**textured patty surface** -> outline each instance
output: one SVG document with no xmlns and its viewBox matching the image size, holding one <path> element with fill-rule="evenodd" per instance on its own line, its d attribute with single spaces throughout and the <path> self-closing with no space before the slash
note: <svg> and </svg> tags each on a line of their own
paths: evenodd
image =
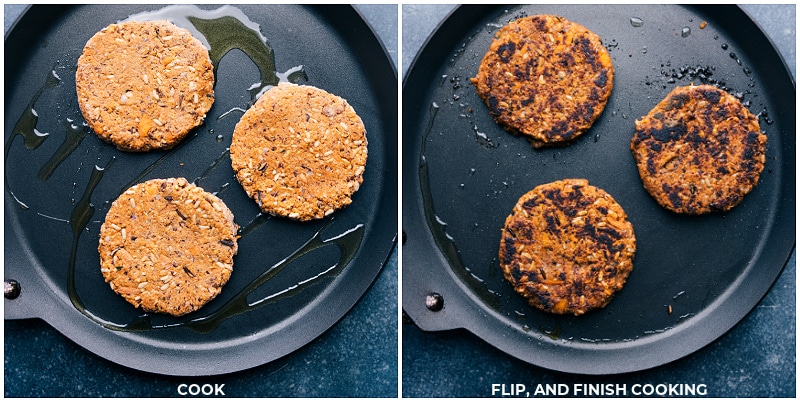
<svg viewBox="0 0 800 400">
<path fill-rule="evenodd" d="M 478 94 L 486 103 L 495 121 L 511 132 L 527 135 L 534 147 L 564 144 L 588 130 L 604 109 L 612 90 L 614 70 L 610 56 L 598 36 L 583 26 L 556 15 L 535 15 L 513 21 L 499 29 L 480 65 L 477 76 L 472 79 Z"/>
<path fill-rule="evenodd" d="M 362 185 L 367 156 L 367 141 L 365 127 L 353 108 L 346 100 L 316 87 L 282 83 L 263 94 L 253 106 L 247 110 L 235 127 L 230 150 L 232 166 L 237 178 L 245 190 L 264 212 L 303 221 L 322 218 L 351 203 L 351 197 Z"/>
<path fill-rule="evenodd" d="M 170 148 L 184 138 L 190 130 L 202 123 L 214 100 L 214 81 L 213 68 L 206 48 L 186 30 L 165 21 L 129 22 L 110 25 L 94 35 L 86 44 L 78 61 L 76 76 L 76 87 L 79 106 L 86 121 L 99 137 L 125 151 L 145 151 Z"/>
<path fill-rule="evenodd" d="M 507 280 L 511 282 L 516 292 L 525 297 L 532 306 L 551 313 L 580 315 L 590 310 L 603 307 L 609 303 L 614 293 L 622 288 L 632 268 L 636 245 L 633 228 L 621 206 L 606 192 L 589 184 L 586 179 L 566 179 L 538 186 L 521 197 L 506 220 L 501 237 L 499 255 L 500 265 Z"/>
<path fill-rule="evenodd" d="M 237 252 L 237 227 L 231 212 L 219 198 L 190 183 L 183 178 L 153 179 L 133 186 L 113 202 L 100 231 L 99 249 L 102 274 L 113 290 L 133 305 L 148 312 L 165 313 L 180 316 L 196 310 L 218 295 L 230 276 L 233 266 L 233 257 Z"/>
<path fill-rule="evenodd" d="M 727 211 L 741 202 L 757 183 L 764 167 L 767 137 L 761 132 L 757 118 L 733 96 L 711 85 L 701 85 L 675 88 L 645 116 L 636 121 L 636 132 L 631 142 L 631 147 L 644 187 L 662 206 L 677 213 L 700 214 L 716 211 Z"/>
</svg>

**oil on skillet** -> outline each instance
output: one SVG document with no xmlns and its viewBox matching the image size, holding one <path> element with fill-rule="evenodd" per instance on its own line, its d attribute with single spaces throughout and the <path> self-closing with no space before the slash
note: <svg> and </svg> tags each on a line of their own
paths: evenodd
<svg viewBox="0 0 800 400">
<path fill-rule="evenodd" d="M 91 171 L 91 175 L 80 199 L 71 201 L 75 205 L 68 220 L 48 215 L 37 209 L 36 200 L 18 198 L 9 182 L 7 164 L 5 170 L 6 189 L 21 210 L 36 213 L 39 217 L 68 223 L 72 232 L 72 241 L 67 274 L 67 292 L 72 305 L 85 316 L 107 329 L 130 332 L 136 332 L 179 327 L 185 327 L 201 333 L 211 332 L 227 319 L 292 296 L 316 284 L 324 277 L 336 277 L 352 261 L 363 239 L 364 226 L 359 224 L 324 240 L 319 236 L 333 225 L 333 219 L 328 220 L 303 244 L 280 261 L 269 267 L 226 302 L 209 314 L 181 321 L 154 324 L 146 312 L 126 323 L 104 320 L 87 308 L 78 293 L 75 276 L 78 244 L 96 210 L 91 200 L 94 191 L 100 183 L 106 171 L 114 167 L 116 157 L 112 156 L 103 163 L 98 155 L 98 162 Z M 259 25 L 253 22 L 239 9 L 231 6 L 224 6 L 214 10 L 203 10 L 195 6 L 179 5 L 166 7 L 156 11 L 131 15 L 127 20 L 149 20 L 168 19 L 177 25 L 190 30 L 208 49 L 216 75 L 223 56 L 235 48 L 242 50 L 258 68 L 261 80 L 247 89 L 250 96 L 250 106 L 265 91 L 282 81 L 296 83 L 308 79 L 302 66 L 294 67 L 283 73 L 276 71 L 274 51 L 260 31 Z M 302 256 L 328 246 L 337 246 L 340 258 L 330 267 L 293 285 L 266 295 L 259 293 L 260 299 L 248 302 L 248 296 L 278 274 L 286 267 Z M 22 136 L 25 150 L 36 151 L 50 135 L 37 130 L 39 115 L 35 108 L 38 100 L 63 81 L 54 66 L 17 121 L 6 144 L 5 159 L 8 164 L 9 154 L 23 149 L 12 145 L 17 136 Z M 64 123 L 65 139 L 38 172 L 39 184 L 44 184 L 68 157 L 81 148 L 81 144 L 90 131 L 86 123 L 67 118 Z M 139 182 L 198 136 L 194 131 L 178 145 L 163 154 L 139 173 L 135 178 L 119 187 L 118 193 Z M 243 238 L 271 219 L 268 215 L 260 214 L 239 229 L 239 237 Z M 206 179 L 229 155 L 226 148 L 193 183 Z M 244 112 L 241 108 L 236 107 L 220 115 L 219 120 L 235 111 Z M 227 190 L 231 185 L 226 181 L 215 194 Z M 107 200 L 102 207 L 109 205 Z"/>
</svg>

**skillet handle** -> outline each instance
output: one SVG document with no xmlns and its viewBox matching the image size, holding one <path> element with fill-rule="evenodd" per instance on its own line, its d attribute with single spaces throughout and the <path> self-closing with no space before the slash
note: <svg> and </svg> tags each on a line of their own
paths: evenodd
<svg viewBox="0 0 800 400">
<path fill-rule="evenodd" d="M 469 320 L 476 317 L 469 306 L 471 301 L 464 293 L 462 288 L 443 270 L 448 267 L 427 265 L 421 268 L 411 268 L 404 270 L 403 279 L 402 308 L 404 312 L 413 322 L 416 326 L 425 331 L 442 331 L 469 327 Z M 425 271 L 424 276 L 418 271 Z"/>
<path fill-rule="evenodd" d="M 36 300 L 42 298 L 33 293 L 31 289 L 26 289 L 26 285 L 20 284 L 21 289 L 18 297 L 12 299 L 4 298 L 4 320 L 11 320 L 35 318 L 40 318 L 44 319 L 45 310 L 50 309 L 50 305 L 41 300 Z"/>
<path fill-rule="evenodd" d="M 4 278 L 5 282 L 4 299 L 4 320 L 35 318 L 43 318 L 52 307 L 52 293 L 48 295 L 45 291 L 46 283 L 39 274 L 35 273 L 38 269 L 30 265 L 31 261 L 25 257 L 25 252 L 19 248 L 9 249 L 7 241 L 4 259 Z"/>
<path fill-rule="evenodd" d="M 431 332 L 464 329 L 472 332 L 472 327 L 485 323 L 478 320 L 492 320 L 496 317 L 488 315 L 483 307 L 473 305 L 468 297 L 461 297 L 458 292 L 453 296 L 444 291 L 442 293 L 434 292 L 426 293 L 418 297 L 422 299 L 417 306 L 408 304 L 418 300 L 408 302 L 404 296 L 403 305 L 403 312 L 420 330 Z M 430 295 L 435 293 L 441 296 L 443 307 L 438 312 L 428 308 Z"/>
<path fill-rule="evenodd" d="M 40 297 L 32 294 L 30 289 L 24 289 L 26 285 L 20 284 L 19 297 L 13 298 L 8 298 L 8 290 L 5 291 L 4 306 L 4 320 L 10 320 L 36 318 L 42 318 L 44 314 L 43 310 L 48 309 L 48 305 L 40 303 L 43 301 L 38 301 L 34 298 Z M 8 289 L 9 281 L 5 280 L 6 287 Z"/>
</svg>

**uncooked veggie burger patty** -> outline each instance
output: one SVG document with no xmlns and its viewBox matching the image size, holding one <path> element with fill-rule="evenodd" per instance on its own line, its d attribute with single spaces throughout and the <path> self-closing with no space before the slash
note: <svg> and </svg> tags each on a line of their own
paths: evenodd
<svg viewBox="0 0 800 400">
<path fill-rule="evenodd" d="M 364 124 L 353 108 L 345 99 L 315 87 L 282 83 L 265 92 L 243 116 L 234 129 L 230 153 L 233 169 L 238 180 L 248 194 L 264 212 L 301 221 L 322 218 L 351 203 L 351 197 L 362 185 L 367 156 L 367 140 Z"/>
<path fill-rule="evenodd" d="M 196 310 L 218 295 L 230 277 L 233 267 L 233 257 L 237 252 L 237 227 L 232 213 L 219 198 L 190 183 L 183 178 L 153 179 L 131 187 L 112 203 L 100 231 L 99 250 L 102 274 L 113 290 L 134 306 L 148 312 L 164 313 L 179 316 Z"/>
<path fill-rule="evenodd" d="M 77 65 L 76 87 L 79 106 L 88 124 L 100 138 L 125 151 L 145 151 L 170 148 L 179 142 L 194 128 L 202 123 L 214 100 L 214 81 L 213 68 L 206 48 L 185 29 L 178 27 L 167 21 L 113 23 L 96 34 L 86 43 Z"/>
<path fill-rule="evenodd" d="M 472 79 L 478 94 L 486 103 L 495 121 L 511 132 L 527 135 L 534 147 L 564 144 L 588 130 L 604 109 L 613 88 L 614 69 L 608 51 L 604 48 L 598 35 L 583 26 L 556 15 L 535 15 L 513 21 L 499 29 L 480 65 L 477 76 Z"/>
<path fill-rule="evenodd" d="M 621 206 L 606 192 L 589 184 L 586 179 L 566 179 L 538 186 L 521 197 L 506 220 L 501 237 L 499 255 L 500 265 L 507 280 L 511 282 L 515 291 L 527 299 L 530 305 L 547 312 L 580 315 L 590 310 L 606 306 L 614 294 L 623 287 L 632 268 L 636 245 L 633 228 Z"/>
<path fill-rule="evenodd" d="M 702 85 L 675 88 L 645 116 L 636 121 L 636 132 L 631 142 L 631 147 L 643 185 L 661 206 L 678 213 L 701 214 L 716 211 L 727 211 L 741 202 L 757 183 L 764 167 L 767 137 L 760 130 L 758 119 L 732 95 L 714 86 Z"/>
</svg>

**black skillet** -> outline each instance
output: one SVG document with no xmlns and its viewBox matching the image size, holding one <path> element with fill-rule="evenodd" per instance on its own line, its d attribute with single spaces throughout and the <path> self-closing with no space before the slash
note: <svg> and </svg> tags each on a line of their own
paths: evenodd
<svg viewBox="0 0 800 400">
<path fill-rule="evenodd" d="M 455 10 L 429 38 L 404 81 L 403 234 L 403 309 L 421 329 L 431 331 L 465 328 L 497 348 L 524 361 L 553 370 L 589 374 L 623 373 L 658 366 L 689 354 L 718 338 L 746 315 L 768 291 L 789 258 L 795 243 L 795 83 L 773 46 L 753 21 L 737 7 L 653 5 L 599 6 L 525 6 L 462 6 Z M 638 248 L 629 281 L 606 308 L 577 317 L 548 315 L 529 307 L 504 279 L 496 261 L 499 237 L 506 216 L 521 195 L 537 185 L 565 178 L 583 178 L 609 192 L 624 207 L 635 229 Z M 540 13 L 555 13 L 582 24 L 601 36 L 616 66 L 615 87 L 605 111 L 591 129 L 568 147 L 533 150 L 524 138 L 512 136 L 494 123 L 470 81 L 497 28 L 515 18 Z M 636 118 L 645 114 L 676 85 L 711 83 L 739 96 L 759 118 L 768 139 L 766 167 L 757 186 L 733 211 L 703 216 L 679 216 L 663 209 L 643 190 L 629 147 Z"/>
<path fill-rule="evenodd" d="M 85 126 L 76 102 L 74 84 L 75 63 L 87 39 L 105 26 L 144 11 L 164 11 L 163 6 L 88 6 L 74 7 L 36 6 L 29 8 L 6 37 L 5 148 L 5 279 L 18 281 L 22 290 L 17 298 L 4 300 L 5 319 L 41 318 L 81 346 L 109 360 L 141 371 L 184 376 L 212 375 L 242 370 L 272 361 L 305 345 L 337 322 L 366 292 L 392 251 L 397 236 L 397 112 L 396 73 L 386 51 L 354 8 L 338 6 L 236 6 L 219 12 L 260 26 L 238 24 L 229 17 L 224 25 L 190 22 L 212 40 L 212 53 L 226 51 L 225 38 L 236 33 L 234 48 L 216 64 L 216 101 L 205 122 L 173 150 L 143 154 L 122 153 L 97 139 Z M 272 68 L 294 82 L 316 86 L 346 98 L 365 122 L 370 147 L 364 182 L 349 206 L 320 221 L 301 223 L 263 215 L 235 181 L 227 152 L 233 127 L 254 98 L 248 90 L 264 74 L 272 81 Z M 241 235 L 232 278 L 218 297 L 198 311 L 180 318 L 142 314 L 113 293 L 100 275 L 97 249 L 98 231 L 110 204 L 127 186 L 147 179 L 181 175 L 221 197 L 234 213 Z M 182 6 L 169 15 L 170 20 L 193 12 Z M 258 29 L 266 37 L 268 46 L 257 36 Z M 219 10 L 218 6 L 205 5 L 202 10 Z M 221 15 L 200 14 L 209 20 Z M 275 58 L 271 66 L 269 47 Z"/>
</svg>

